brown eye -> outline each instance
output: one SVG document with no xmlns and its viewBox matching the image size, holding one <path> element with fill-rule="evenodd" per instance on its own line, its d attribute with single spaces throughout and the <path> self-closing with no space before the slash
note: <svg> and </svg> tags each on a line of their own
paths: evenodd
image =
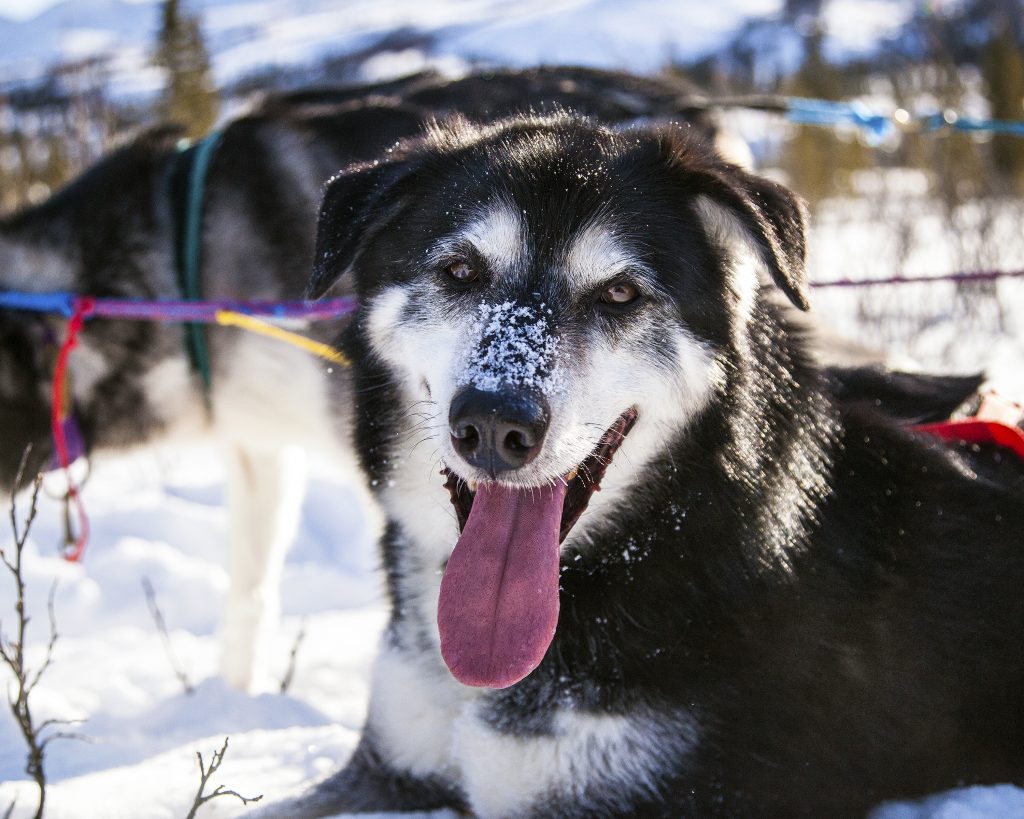
<svg viewBox="0 0 1024 819">
<path fill-rule="evenodd" d="M 599 297 L 601 302 L 611 305 L 616 305 L 620 306 L 629 304 L 635 301 L 639 296 L 638 290 L 630 284 L 622 282 L 613 285 L 604 290 Z"/>
<path fill-rule="evenodd" d="M 455 280 L 464 283 L 469 283 L 475 281 L 478 277 L 477 271 L 467 263 L 463 261 L 458 261 L 450 264 L 445 268 L 446 273 Z"/>
</svg>

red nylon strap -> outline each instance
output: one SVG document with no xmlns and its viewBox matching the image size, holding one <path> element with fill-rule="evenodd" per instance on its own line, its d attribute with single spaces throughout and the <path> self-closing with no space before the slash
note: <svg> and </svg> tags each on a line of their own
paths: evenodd
<svg viewBox="0 0 1024 819">
<path fill-rule="evenodd" d="M 984 398 L 975 416 L 970 418 L 915 426 L 916 430 L 947 440 L 961 440 L 970 443 L 992 443 L 1015 452 L 1018 457 L 1024 460 L 1024 431 L 1019 426 L 1024 417 L 1024 409 L 995 393 L 989 393 Z"/>
<path fill-rule="evenodd" d="M 66 409 L 70 409 L 70 402 L 65 406 L 65 388 L 68 359 L 72 350 L 76 347 L 79 335 L 85 320 L 95 310 L 95 299 L 88 297 L 75 297 L 73 312 L 66 329 L 65 337 L 59 349 L 54 369 L 51 399 L 51 431 L 59 463 L 64 472 L 68 485 L 68 501 L 74 504 L 78 513 L 79 531 L 74 543 L 65 547 L 64 558 L 75 563 L 80 560 L 89 539 L 89 524 L 81 498 L 70 471 L 70 459 L 63 424 Z"/>
</svg>

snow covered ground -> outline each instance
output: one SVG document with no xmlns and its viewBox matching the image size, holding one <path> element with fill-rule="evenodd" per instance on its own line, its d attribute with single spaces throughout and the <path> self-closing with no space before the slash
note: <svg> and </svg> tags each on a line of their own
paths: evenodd
<svg viewBox="0 0 1024 819">
<path fill-rule="evenodd" d="M 46 599 L 53 582 L 60 639 L 32 704 L 36 718 L 82 720 L 73 730 L 89 739 L 55 742 L 48 752 L 48 819 L 159 819 L 185 816 L 199 779 L 195 753 L 209 757 L 230 736 L 229 754 L 215 781 L 243 794 L 277 799 L 338 766 L 354 745 L 365 708 L 369 667 L 385 617 L 369 525 L 344 477 L 321 471 L 310 485 L 301 529 L 283 578 L 284 615 L 273 649 L 278 663 L 256 697 L 232 692 L 216 676 L 220 614 L 227 584 L 222 469 L 213 452 L 166 451 L 97 462 L 85 494 L 94 533 L 84 563 L 72 566 L 60 559 L 61 505 L 44 496 L 25 559 L 31 613 L 30 658 L 38 665 L 47 641 Z M 521 63 L 568 61 L 643 68 L 664 63 L 672 39 L 703 48 L 716 44 L 743 16 L 776 10 L 775 0 L 728 0 L 710 7 L 648 0 L 628 11 L 614 0 L 500 3 L 495 0 L 337 4 L 319 0 L 196 0 L 190 6 L 211 11 L 207 24 L 222 81 L 268 61 L 308 60 L 329 46 L 341 51 L 410 18 L 423 29 L 443 34 L 447 52 L 459 58 L 482 56 Z M 931 368 L 969 370 L 989 366 L 995 383 L 1012 396 L 1024 399 L 1024 281 L 1004 281 L 978 309 L 953 311 L 954 286 L 936 286 L 897 298 L 888 287 L 864 296 L 848 291 L 817 291 L 815 307 L 838 330 L 868 343 L 884 342 L 895 355 Z M 59 3 L 33 0 L 32 10 L 50 9 L 42 16 L 0 22 L 0 80 L 59 56 L 79 55 L 104 43 L 115 48 L 140 89 L 155 78 L 141 69 L 155 21 L 153 0 L 94 0 Z M 891 229 L 896 216 L 846 201 L 820 211 L 810 264 L 817 279 L 945 272 L 965 267 L 944 224 L 922 212 L 909 238 Z M 1024 789 L 997 787 L 964 790 L 915 806 L 888 806 L 871 819 L 1024 819 Z M 0 713 L 0 814 L 16 798 L 15 819 L 33 815 L 36 794 L 24 774 L 24 747 L 9 713 Z M 984 242 L 997 253 L 986 266 L 1020 270 L 1020 213 L 1011 205 L 987 227 Z M 910 2 L 833 2 L 836 29 L 870 41 L 850 20 L 876 19 L 883 29 L 899 21 Z M 147 608 L 143 579 L 150 581 L 170 631 L 173 655 L 197 690 L 185 695 Z M 908 334 L 882 314 L 903 299 L 913 301 L 919 330 Z M 14 611 L 13 584 L 0 570 L 0 626 L 9 635 Z M 248 809 L 229 797 L 204 806 L 200 816 L 244 816 Z M 300 630 L 304 632 L 289 693 L 275 693 Z M 10 534 L 0 525 L 0 544 L 10 545 Z M 896 246 L 902 240 L 914 246 L 909 256 Z"/>
<path fill-rule="evenodd" d="M 350 751 L 362 721 L 369 665 L 384 618 L 371 541 L 360 507 L 344 483 L 324 472 L 310 484 L 301 530 L 283 578 L 284 618 L 275 641 L 276 667 L 263 686 L 268 692 L 250 697 L 231 690 L 215 676 L 219 650 L 217 631 L 226 586 L 222 467 L 212 454 L 198 451 L 149 454 L 98 462 L 85 495 L 94 531 L 84 563 L 72 566 L 56 556 L 62 533 L 60 504 L 44 496 L 26 555 L 27 598 L 33 618 L 30 657 L 38 664 L 47 638 L 46 599 L 56 581 L 55 611 L 60 635 L 52 668 L 47 671 L 33 702 L 36 719 L 84 720 L 70 729 L 88 738 L 55 742 L 47 755 L 48 817 L 122 817 L 136 819 L 185 816 L 199 780 L 195 751 L 207 759 L 230 736 L 230 749 L 217 781 L 243 794 L 277 796 L 337 766 Z M 36 793 L 23 779 L 24 746 L 5 708 L 0 725 L 0 809 L 17 796 L 14 818 L 33 815 Z M 195 686 L 193 695 L 185 695 L 148 609 L 142 579 L 150 581 L 167 624 L 177 664 Z M 0 622 L 9 634 L 13 616 L 13 585 L 6 573 L 0 579 Z M 299 631 L 306 632 L 297 652 L 293 684 L 288 696 L 276 693 Z M 246 811 L 237 801 L 223 797 L 208 804 L 201 816 L 227 816 Z"/>
<path fill-rule="evenodd" d="M 188 450 L 142 454 L 97 462 L 85 494 L 94 532 L 84 563 L 72 566 L 57 557 L 62 533 L 60 504 L 44 495 L 26 554 L 27 597 L 31 614 L 30 659 L 39 664 L 47 641 L 46 599 L 56 581 L 55 607 L 60 637 L 54 653 L 55 663 L 45 674 L 32 703 L 36 719 L 82 720 L 72 730 L 87 738 L 55 742 L 47 755 L 49 819 L 160 819 L 185 816 L 198 783 L 197 750 L 207 759 L 230 736 L 228 757 L 214 781 L 245 795 L 278 799 L 339 766 L 354 746 L 365 708 L 369 667 L 385 616 L 369 524 L 344 477 L 319 469 L 308 490 L 300 534 L 287 562 L 283 583 L 284 615 L 273 649 L 277 664 L 255 697 L 234 692 L 216 677 L 220 612 L 228 580 L 224 567 L 223 471 L 214 452 Z M 895 805 L 879 810 L 871 819 L 1010 819 L 1024 816 L 1024 791 L 1009 786 L 958 791 L 917 806 Z M 1004 308 L 1017 332 L 978 338 L 969 347 L 981 363 L 994 349 L 1006 362 L 996 362 L 995 381 L 1024 398 L 1020 361 L 1024 360 L 1024 284 L 1005 282 Z M 24 746 L 6 709 L 0 716 L 0 811 L 15 798 L 14 819 L 32 816 L 36 793 L 23 774 Z M 196 690 L 186 696 L 148 610 L 142 580 L 150 582 L 170 631 L 173 656 Z M 821 292 L 814 298 L 829 320 L 841 327 L 856 325 L 850 295 Z M 0 572 L 0 625 L 9 635 L 13 616 L 13 583 Z M 200 816 L 242 816 L 250 809 L 228 796 L 206 804 Z M 297 653 L 293 683 L 287 695 L 276 693 L 300 630 L 306 632 Z M 956 324 L 946 321 L 942 337 L 956 333 Z M 0 544 L 10 547 L 10 534 L 0 530 Z"/>
<path fill-rule="evenodd" d="M 46 600 L 53 583 L 60 640 L 32 703 L 36 719 L 82 720 L 73 730 L 87 738 L 54 742 L 47 756 L 49 819 L 160 819 L 185 816 L 198 783 L 197 750 L 207 759 L 230 736 L 228 756 L 213 784 L 276 800 L 339 766 L 354 746 L 366 704 L 368 672 L 385 616 L 370 529 L 347 479 L 322 468 L 310 485 L 300 531 L 283 576 L 284 617 L 274 643 L 275 666 L 255 697 L 229 690 L 216 676 L 219 648 L 217 631 L 226 588 L 223 471 L 214 453 L 196 450 L 141 454 L 97 463 L 84 493 L 94 534 L 83 564 L 71 565 L 57 557 L 62 532 L 60 504 L 44 495 L 26 554 L 27 596 L 31 613 L 30 659 L 38 666 L 47 642 Z M 1024 398 L 1024 280 L 1001 280 L 988 297 L 961 304 L 953 284 L 880 288 L 876 291 L 816 290 L 814 308 L 837 331 L 869 345 L 884 344 L 895 357 L 930 369 L 970 371 L 987 367 L 994 383 L 1010 397 Z M 855 201 L 833 202 L 820 209 L 811 243 L 811 268 L 815 279 L 886 277 L 894 274 L 935 275 L 972 265 L 959 255 L 968 232 L 951 235 L 926 202 L 917 202 L 909 237 L 895 228 L 909 201 L 893 203 L 891 211 Z M 1024 790 L 1007 786 L 957 791 L 916 806 L 896 804 L 877 811 L 871 819 L 1024 819 Z M 1024 268 L 1021 203 L 1007 202 L 988 215 L 984 231 L 974 263 L 1005 270 Z M 35 788 L 24 778 L 24 747 L 9 713 L 0 712 L 0 813 L 16 798 L 15 819 L 34 814 Z M 186 696 L 147 608 L 142 582 L 150 582 L 169 628 L 174 658 L 196 689 Z M 0 570 L 0 627 L 9 636 L 14 612 L 13 584 Z M 244 816 L 249 809 L 227 796 L 205 805 L 200 816 Z M 286 696 L 276 692 L 300 630 L 306 634 L 298 650 L 293 683 Z M 0 545 L 9 546 L 10 533 L 0 527 Z"/>
<path fill-rule="evenodd" d="M 947 372 L 987 372 L 994 388 L 1019 400 L 1024 399 L 1024 278 L 1017 277 L 982 285 L 941 282 L 860 288 L 825 288 L 813 290 L 814 311 L 838 334 L 886 351 L 893 361 L 907 368 Z M 965 272 L 1024 272 L 1024 201 L 1010 199 L 988 203 L 969 202 L 945 217 L 937 203 L 928 196 L 902 195 L 890 198 L 874 196 L 825 202 L 816 210 L 810 236 L 808 262 L 812 282 L 883 279 L 894 276 L 921 278 Z"/>
</svg>

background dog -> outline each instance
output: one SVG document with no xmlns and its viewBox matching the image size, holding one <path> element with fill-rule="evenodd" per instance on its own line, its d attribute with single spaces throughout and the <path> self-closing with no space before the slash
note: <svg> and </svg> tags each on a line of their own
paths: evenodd
<svg viewBox="0 0 1024 819">
<path fill-rule="evenodd" d="M 1018 463 L 1004 481 L 978 477 L 975 468 L 989 453 L 959 453 L 909 432 L 861 401 L 849 401 L 817 361 L 791 312 L 806 308 L 803 208 L 789 191 L 728 164 L 677 128 L 615 131 L 572 116 L 524 117 L 479 127 L 458 118 L 373 163 L 351 167 L 331 180 L 321 209 L 314 294 L 352 277 L 361 307 L 346 336 L 355 362 L 357 446 L 389 520 L 382 546 L 393 612 L 379 653 L 363 739 L 346 768 L 299 801 L 269 809 L 273 816 L 319 816 L 342 811 L 462 808 L 481 816 L 859 816 L 883 798 L 921 794 L 966 783 L 1024 779 L 1024 665 L 1021 661 L 1024 475 Z"/>
<path fill-rule="evenodd" d="M 223 446 L 228 467 L 229 568 L 232 581 L 225 622 L 224 676 L 235 686 L 246 687 L 261 664 L 258 655 L 266 625 L 276 622 L 278 576 L 285 551 L 295 532 L 304 482 L 304 449 L 310 449 L 343 467 L 352 460 L 347 437 L 350 397 L 347 375 L 284 345 L 223 327 L 205 330 L 213 372 L 209 395 L 188 360 L 181 325 L 91 320 L 69 365 L 73 404 L 89 453 L 146 445 L 162 439 L 211 437 Z M 340 166 L 374 156 L 401 137 L 414 134 L 432 117 L 454 109 L 488 117 L 529 105 L 543 111 L 566 105 L 610 121 L 686 116 L 704 135 L 714 135 L 708 116 L 689 106 L 693 91 L 685 84 L 582 69 L 540 69 L 526 72 L 496 72 L 451 82 L 430 74 L 379 85 L 303 92 L 269 99 L 251 113 L 224 126 L 206 178 L 201 250 L 203 295 L 208 298 L 299 299 L 312 263 L 316 212 L 323 182 Z M 96 296 L 180 298 L 175 270 L 191 152 L 179 150 L 177 131 L 161 127 L 144 134 L 112 154 L 46 202 L 0 221 L 0 288 L 44 292 L 67 290 Z M 50 458 L 49 398 L 56 339 L 61 337 L 63 323 L 0 310 L 0 486 L 9 488 L 26 444 L 33 443 L 33 468 L 42 468 Z M 326 342 L 336 338 L 344 322 L 311 324 L 304 332 Z"/>
</svg>

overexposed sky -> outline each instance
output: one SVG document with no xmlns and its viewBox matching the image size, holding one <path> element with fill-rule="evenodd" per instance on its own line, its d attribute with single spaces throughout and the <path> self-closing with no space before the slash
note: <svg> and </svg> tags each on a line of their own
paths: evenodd
<svg viewBox="0 0 1024 819">
<path fill-rule="evenodd" d="M 61 0 L 0 0 L 0 16 L 21 20 L 29 19 L 50 7 L 57 4 Z M 151 2 L 155 0 L 127 0 L 127 2 L 134 2 L 141 3 Z"/>
<path fill-rule="evenodd" d="M 31 18 L 41 11 L 54 4 L 58 0 L 0 0 L 0 15 L 21 20 Z"/>
</svg>

